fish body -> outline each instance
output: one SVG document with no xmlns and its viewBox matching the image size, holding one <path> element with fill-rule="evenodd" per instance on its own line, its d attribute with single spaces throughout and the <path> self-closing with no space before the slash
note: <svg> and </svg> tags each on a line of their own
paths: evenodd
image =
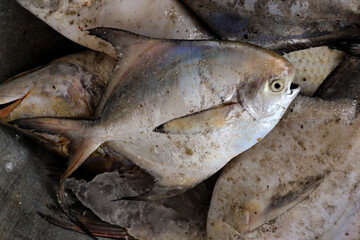
<svg viewBox="0 0 360 240">
<path fill-rule="evenodd" d="M 359 136 L 358 128 L 360 121 L 356 111 L 356 103 L 349 101 L 340 101 L 332 102 L 302 97 L 298 97 L 293 103 L 284 117 L 268 136 L 255 146 L 237 157 L 224 168 L 215 186 L 208 216 L 207 231 L 209 239 L 218 239 L 222 234 L 231 239 L 237 239 L 229 236 L 243 237 L 248 239 L 336 239 L 345 234 L 344 230 L 348 227 L 348 218 L 359 211 L 359 187 L 360 177 L 359 173 L 358 148 Z"/>
<path fill-rule="evenodd" d="M 236 0 L 209 0 L 192 1 L 190 0 L 181 0 L 194 12 L 222 39 L 234 40 L 252 43 L 257 45 L 275 50 L 279 52 L 287 52 L 313 46 L 327 45 L 332 42 L 360 35 L 360 15 L 359 4 L 358 0 L 340 1 L 325 0 L 315 1 L 302 0 L 298 1 L 277 1 L 269 0 L 265 1 L 251 0 L 244 1 Z"/>
<path fill-rule="evenodd" d="M 71 40 L 91 49 L 106 53 L 113 57 L 117 57 L 116 52 L 111 45 L 99 38 L 89 35 L 87 30 L 96 27 L 109 27 L 127 30 L 139 34 L 151 37 L 175 39 L 207 39 L 211 38 L 207 31 L 197 22 L 189 11 L 181 4 L 174 0 L 158 0 L 154 1 L 146 0 L 122 0 L 118 1 L 106 0 L 99 1 L 95 0 L 86 1 L 80 0 L 53 0 L 49 1 L 41 0 L 18 0 L 17 2 L 27 9 L 60 33 Z"/>
<path fill-rule="evenodd" d="M 100 28 L 90 32 L 111 42 L 119 52 L 119 60 L 100 102 L 97 109 L 98 119 L 93 121 L 81 121 L 52 118 L 20 120 L 14 122 L 18 127 L 64 134 L 72 139 L 76 149 L 70 160 L 68 169 L 62 179 L 66 179 L 99 145 L 106 142 L 110 148 L 126 157 L 153 175 L 157 180 L 156 185 L 149 191 L 160 198 L 166 196 L 171 192 L 183 191 L 195 185 L 210 176 L 226 164 L 229 160 L 258 142 L 274 127 L 298 92 L 299 88 L 290 87 L 294 73 L 289 62 L 280 56 L 270 51 L 250 45 L 241 43 L 206 41 L 177 41 L 150 39 L 119 30 Z M 191 119 L 194 123 L 185 128 L 178 127 L 179 122 Z M 213 122 L 212 115 L 218 120 Z"/>
</svg>

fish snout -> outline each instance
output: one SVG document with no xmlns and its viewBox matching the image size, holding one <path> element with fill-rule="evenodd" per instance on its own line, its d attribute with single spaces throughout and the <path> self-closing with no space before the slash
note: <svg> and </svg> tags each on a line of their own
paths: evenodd
<svg viewBox="0 0 360 240">
<path fill-rule="evenodd" d="M 291 83 L 289 88 L 287 92 L 287 95 L 293 97 L 294 97 L 299 93 L 301 89 L 300 85 L 293 83 Z"/>
<path fill-rule="evenodd" d="M 32 84 L 22 84 L 22 82 L 18 82 L 14 81 L 13 82 L 9 82 L 3 83 L 0 87 L 0 120 L 6 118 L 24 99 L 28 97 L 31 91 Z"/>
</svg>

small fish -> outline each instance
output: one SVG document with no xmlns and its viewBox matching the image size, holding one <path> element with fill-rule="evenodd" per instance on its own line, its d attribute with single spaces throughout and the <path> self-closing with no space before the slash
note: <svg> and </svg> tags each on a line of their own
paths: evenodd
<svg viewBox="0 0 360 240">
<path fill-rule="evenodd" d="M 147 171 L 156 179 L 156 184 L 141 198 L 152 199 L 167 197 L 192 187 L 210 176 L 221 168 L 232 158 L 261 140 L 277 123 L 290 103 L 299 92 L 299 88 L 291 85 L 294 74 L 291 64 L 280 56 L 270 51 L 251 45 L 240 43 L 209 41 L 177 41 L 153 39 L 140 36 L 124 31 L 97 27 L 89 32 L 112 43 L 118 52 L 119 59 L 96 111 L 94 120 L 73 120 L 57 118 L 38 118 L 17 120 L 12 122 L 17 127 L 69 137 L 72 141 L 69 165 L 61 180 L 60 184 L 78 168 L 86 158 L 102 144 L 107 143 L 112 150 L 119 153 Z M 179 124 L 171 124 L 174 120 L 178 123 L 191 118 L 196 127 L 178 128 Z M 212 122 L 210 116 L 214 116 L 217 120 Z M 63 196 L 59 187 L 59 197 Z"/>
<path fill-rule="evenodd" d="M 120 1 L 104 0 L 101 1 L 93 0 L 84 1 L 80 0 L 64 0 L 60 1 L 56 0 L 17 0 L 18 3 L 63 35 L 71 40 L 91 49 L 106 53 L 116 59 L 117 55 L 111 44 L 95 36 L 90 36 L 87 30 L 96 27 L 108 27 L 122 29 L 146 36 L 151 37 L 174 39 L 210 39 L 212 37 L 204 27 L 198 23 L 192 14 L 180 3 L 174 0 L 124 0 Z"/>
<path fill-rule="evenodd" d="M 360 163 L 358 159 L 360 119 L 356 111 L 357 103 L 349 100 L 331 102 L 313 98 L 299 97 L 291 104 L 288 111 L 276 127 L 259 143 L 230 162 L 223 170 L 216 184 L 210 206 L 207 223 L 207 231 L 209 239 L 335 239 L 344 234 L 343 230 L 348 227 L 348 218 L 359 210 L 360 192 Z"/>
<path fill-rule="evenodd" d="M 360 35 L 360 10 L 358 0 L 339 1 L 327 0 L 319 0 L 313 1 L 305 0 L 291 1 L 269 0 L 264 1 L 252 0 L 243 1 L 237 0 L 201 0 L 197 1 L 185 0 L 181 0 L 213 30 L 216 36 L 221 39 L 233 40 L 247 42 L 251 43 L 283 53 L 310 47 L 325 45 L 350 38 Z"/>
</svg>

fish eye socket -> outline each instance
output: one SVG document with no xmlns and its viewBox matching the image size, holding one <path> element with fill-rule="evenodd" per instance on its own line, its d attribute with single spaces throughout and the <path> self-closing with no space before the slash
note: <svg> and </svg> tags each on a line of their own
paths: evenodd
<svg viewBox="0 0 360 240">
<path fill-rule="evenodd" d="M 273 92 L 281 92 L 279 91 L 283 90 L 284 86 L 284 84 L 282 80 L 275 80 L 271 82 L 270 85 L 270 90 Z"/>
</svg>

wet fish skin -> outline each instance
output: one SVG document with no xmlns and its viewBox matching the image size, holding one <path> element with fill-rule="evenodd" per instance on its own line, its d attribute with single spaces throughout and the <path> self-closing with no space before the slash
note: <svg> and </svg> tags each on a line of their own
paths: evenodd
<svg viewBox="0 0 360 240">
<path fill-rule="evenodd" d="M 4 123 L 23 118 L 40 117 L 57 117 L 80 118 L 91 118 L 91 117 L 109 78 L 113 67 L 115 66 L 115 60 L 103 54 L 88 50 L 83 52 L 69 55 L 58 59 L 45 66 L 20 74 L 8 80 L 0 85 L 0 107 L 3 112 L 1 105 L 9 104 L 16 101 L 21 100 L 20 104 L 6 115 L 1 115 L 1 122 Z"/>
<path fill-rule="evenodd" d="M 105 142 L 115 151 L 120 153 L 153 175 L 158 180 L 147 198 L 167 197 L 170 191 L 174 194 L 192 187 L 214 173 L 233 157 L 260 141 L 275 125 L 300 89 L 290 87 L 294 73 L 290 64 L 282 57 L 270 51 L 251 45 L 239 43 L 208 41 L 177 41 L 150 39 L 119 30 L 100 28 L 90 32 L 113 43 L 117 50 L 120 59 L 99 105 L 100 120 L 91 121 L 80 121 L 60 119 L 32 119 L 15 121 L 14 124 L 20 127 L 63 134 L 70 137 L 77 147 L 70 160 L 68 169 L 61 180 L 66 179 L 98 146 Z M 194 134 L 170 134 L 153 131 L 159 126 L 173 120 L 196 113 L 204 112 L 219 107 L 230 108 L 229 113 L 223 117 L 224 126 L 218 130 L 214 124 L 214 129 Z M 217 142 L 220 137 L 224 142 Z"/>
<path fill-rule="evenodd" d="M 88 50 L 83 52 L 73 54 L 63 57 L 51 62 L 45 66 L 22 73 L 8 80 L 0 85 L 0 122 L 9 125 L 8 123 L 18 119 L 40 117 L 59 117 L 85 119 L 91 119 L 115 64 L 115 60 L 107 55 Z M 64 136 L 33 132 L 23 129 L 19 129 L 24 133 L 39 140 L 48 148 L 67 158 L 70 140 Z"/>
<path fill-rule="evenodd" d="M 207 231 L 209 239 L 216 239 L 220 236 L 229 236 L 233 235 L 247 239 L 296 239 L 300 238 L 311 239 L 332 239 L 339 237 L 347 227 L 347 219 L 358 210 L 360 176 L 358 171 L 360 167 L 357 156 L 359 134 L 357 130 L 360 122 L 356 109 L 356 102 L 345 100 L 332 102 L 303 97 L 298 97 L 291 105 L 283 118 L 267 137 L 252 148 L 237 157 L 225 167 L 216 183 L 208 216 Z M 316 184 L 312 189 L 308 187 L 312 182 Z"/>
<path fill-rule="evenodd" d="M 309 1 L 305 0 L 295 1 L 263 1 L 251 0 L 247 1 L 227 0 L 223 1 L 213 0 L 201 0 L 199 1 L 181 0 L 194 12 L 222 39 L 234 40 L 247 42 L 275 50 L 281 53 L 315 46 L 326 45 L 332 42 L 360 35 L 360 15 L 359 4 L 357 0 L 343 1 L 322 0 L 318 1 Z"/>
<path fill-rule="evenodd" d="M 347 56 L 344 60 L 325 80 L 319 88 L 314 95 L 321 98 L 326 99 L 341 99 L 345 98 L 354 99 L 359 99 L 360 93 L 359 85 L 360 81 L 360 58 L 355 56 Z M 340 92 L 339 89 L 343 89 Z"/>
<path fill-rule="evenodd" d="M 191 13 L 181 4 L 174 0 L 123 0 L 119 1 L 105 0 L 100 1 L 94 0 L 87 1 L 75 0 L 17 0 L 17 2 L 49 25 L 64 36 L 86 47 L 102 52 L 104 52 L 113 57 L 116 57 L 116 53 L 111 45 L 99 38 L 89 35 L 86 30 L 97 27 L 111 27 L 125 30 L 151 37 L 175 39 L 208 39 L 212 37 L 204 27 L 199 24 Z"/>
<path fill-rule="evenodd" d="M 103 220 L 112 224 L 112 226 L 120 226 L 124 227 L 129 235 L 137 239 L 151 239 L 155 240 L 168 239 L 176 239 L 180 240 L 193 239 L 204 240 L 206 235 L 205 229 L 206 223 L 207 210 L 210 200 L 212 191 L 216 178 L 211 178 L 203 182 L 186 192 L 171 198 L 154 201 L 130 201 L 124 200 L 118 201 L 114 201 L 114 199 L 133 194 L 138 191 L 143 191 L 146 184 L 147 179 L 134 178 L 130 181 L 126 179 L 116 172 L 111 173 L 104 173 L 95 177 L 94 179 L 88 182 L 71 178 L 66 181 L 66 186 L 70 188 L 81 202 Z"/>
</svg>

